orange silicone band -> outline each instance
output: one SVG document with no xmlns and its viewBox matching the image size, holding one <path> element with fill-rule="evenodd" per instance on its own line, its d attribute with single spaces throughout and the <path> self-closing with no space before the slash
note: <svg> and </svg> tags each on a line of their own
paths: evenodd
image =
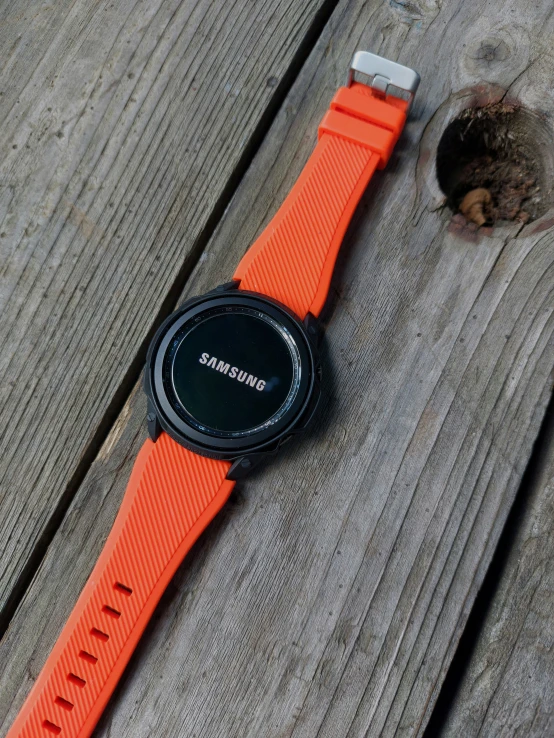
<svg viewBox="0 0 554 738">
<path fill-rule="evenodd" d="M 52 738 L 55 734 L 65 738 L 88 738 L 93 730 L 163 592 L 191 546 L 227 500 L 235 482 L 225 479 L 231 463 L 202 457 L 180 446 L 163 432 L 155 443 L 147 439 L 135 463 L 121 508 L 101 554 L 67 623 L 9 733 L 7 738 Z"/>
<path fill-rule="evenodd" d="M 240 289 L 258 292 L 273 298 L 288 306 L 302 319 L 308 314 L 319 315 L 327 296 L 339 248 L 354 211 L 375 169 L 385 166 L 405 124 L 408 103 L 397 98 L 379 99 L 368 86 L 356 83 L 338 90 L 319 128 L 319 141 L 302 173 L 278 212 L 240 262 L 234 276 L 240 283 Z"/>
</svg>

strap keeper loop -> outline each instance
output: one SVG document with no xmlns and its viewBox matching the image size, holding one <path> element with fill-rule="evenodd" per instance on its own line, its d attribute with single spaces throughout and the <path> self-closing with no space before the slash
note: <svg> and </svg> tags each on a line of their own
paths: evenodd
<svg viewBox="0 0 554 738">
<path fill-rule="evenodd" d="M 408 104 L 398 99 L 389 98 L 386 102 L 372 94 L 372 89 L 356 84 L 348 88 L 344 87 L 338 89 L 331 103 L 330 108 L 348 114 L 396 133 L 400 134 L 406 122 L 406 115 L 405 110 Z M 363 94 L 360 90 L 364 90 Z"/>
<path fill-rule="evenodd" d="M 381 127 L 336 110 L 329 110 L 325 115 L 318 129 L 318 138 L 325 134 L 333 135 L 363 146 L 380 156 L 378 167 L 380 169 L 385 167 L 392 153 L 395 144 L 398 139 L 399 133 L 392 132 Z"/>
</svg>

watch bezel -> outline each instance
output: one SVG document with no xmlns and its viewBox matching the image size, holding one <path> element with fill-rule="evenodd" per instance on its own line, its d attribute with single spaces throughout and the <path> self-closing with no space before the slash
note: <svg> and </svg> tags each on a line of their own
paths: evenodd
<svg viewBox="0 0 554 738">
<path fill-rule="evenodd" d="M 156 333 L 149 347 L 145 372 L 144 384 L 149 403 L 149 412 L 154 412 L 161 428 L 180 444 L 200 454 L 214 458 L 234 460 L 246 455 L 273 451 L 292 433 L 298 430 L 306 416 L 311 417 L 319 396 L 319 360 L 316 347 L 305 326 L 287 307 L 272 299 L 254 292 L 237 291 L 232 283 L 223 288 L 189 300 L 165 320 Z M 200 313 L 217 308 L 234 306 L 250 308 L 261 311 L 286 328 L 291 334 L 300 353 L 301 366 L 308 368 L 302 374 L 298 391 L 290 407 L 276 423 L 248 436 L 234 437 L 219 437 L 196 428 L 177 413 L 168 397 L 163 380 L 163 366 L 166 353 L 172 337 L 189 321 Z"/>
</svg>

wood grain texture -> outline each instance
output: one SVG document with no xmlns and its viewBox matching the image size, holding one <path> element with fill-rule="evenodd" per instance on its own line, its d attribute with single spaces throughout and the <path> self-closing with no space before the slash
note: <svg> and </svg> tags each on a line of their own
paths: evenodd
<svg viewBox="0 0 554 738">
<path fill-rule="evenodd" d="M 0 28 L 1 67 L 0 194 L 0 346 L 0 614 L 37 548 L 44 547 L 59 504 L 63 506 L 136 379 L 146 339 L 171 299 L 172 289 L 190 270 L 212 217 L 225 205 L 225 192 L 239 172 L 242 159 L 323 2 L 225 2 L 174 0 L 95 2 L 80 0 L 50 4 L 15 2 L 2 4 Z"/>
<path fill-rule="evenodd" d="M 531 17 L 515 2 L 459 2 L 384 3 L 358 1 L 340 3 L 297 80 L 184 292 L 187 296 L 229 279 L 239 258 L 289 190 L 313 146 L 316 127 L 356 48 L 367 48 L 418 68 L 424 80 L 414 112 L 395 157 L 369 188 L 346 239 L 334 285 L 324 357 L 324 399 L 314 431 L 248 479 L 174 579 L 97 731 L 97 736 L 196 736 L 206 738 L 325 738 L 421 735 L 517 490 L 552 387 L 554 261 L 552 212 L 524 228 L 510 227 L 479 234 L 455 224 L 440 206 L 433 175 L 433 152 L 450 115 L 488 83 L 503 87 L 541 113 L 541 124 L 551 130 L 553 69 L 546 63 L 553 33 L 550 3 L 538 3 Z M 143 439 L 145 403 L 137 387 L 82 484 L 0 648 L 0 718 L 5 733 L 64 622 L 111 525 L 135 456 Z M 498 35 L 509 51 L 500 65 L 475 52 Z"/>
<path fill-rule="evenodd" d="M 549 417 L 547 435 L 537 466 L 528 484 L 521 489 L 514 535 L 498 587 L 495 593 L 467 668 L 440 734 L 446 738 L 463 735 L 469 738 L 480 735 L 494 738 L 506 735 L 529 738 L 548 738 L 554 734 L 554 539 L 553 531 L 554 509 L 554 418 Z"/>
</svg>

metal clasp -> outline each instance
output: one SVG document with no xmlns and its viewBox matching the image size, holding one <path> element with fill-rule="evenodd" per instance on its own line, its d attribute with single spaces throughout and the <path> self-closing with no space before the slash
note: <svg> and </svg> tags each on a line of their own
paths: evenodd
<svg viewBox="0 0 554 738">
<path fill-rule="evenodd" d="M 368 83 L 384 99 L 389 94 L 403 99 L 407 99 L 410 106 L 414 98 L 420 82 L 420 75 L 412 69 L 369 52 L 359 51 L 354 54 L 348 75 L 348 87 L 354 81 L 356 72 L 371 79 Z M 402 94 L 395 93 L 396 89 Z M 362 82 L 364 80 L 356 80 Z"/>
</svg>

